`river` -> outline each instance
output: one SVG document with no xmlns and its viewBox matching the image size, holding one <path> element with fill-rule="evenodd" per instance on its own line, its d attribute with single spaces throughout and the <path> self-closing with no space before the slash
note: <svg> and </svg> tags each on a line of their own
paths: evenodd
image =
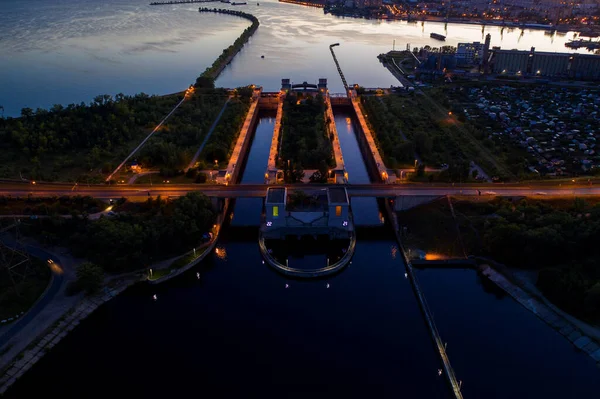
<svg viewBox="0 0 600 399">
<path fill-rule="evenodd" d="M 0 102 L 5 115 L 16 116 L 22 107 L 49 107 L 56 103 L 66 104 L 91 101 L 98 94 L 136 93 L 165 94 L 183 90 L 249 25 L 249 21 L 236 17 L 197 13 L 198 4 L 149 6 L 150 0 L 66 0 L 58 1 L 36 0 L 3 0 L 0 16 L 0 54 Z M 263 85 L 269 91 L 278 90 L 281 78 L 289 78 L 296 82 L 314 82 L 321 77 L 328 77 L 332 92 L 344 92 L 328 48 L 329 44 L 339 42 L 336 53 L 349 83 L 357 82 L 366 87 L 397 85 L 397 80 L 378 62 L 376 55 L 392 49 L 394 39 L 398 48 L 441 44 L 428 36 L 432 32 L 444 33 L 448 38 L 443 44 L 452 45 L 467 41 L 483 41 L 485 33 L 492 33 L 491 46 L 525 49 L 535 46 L 538 51 L 566 51 L 564 44 L 574 33 L 548 35 L 540 30 L 505 29 L 475 25 L 409 22 L 365 20 L 324 15 L 321 9 L 305 7 L 268 0 L 237 7 L 215 2 L 214 7 L 233 8 L 256 14 L 262 26 L 216 82 L 220 85 L 230 87 L 251 84 Z"/>
<path fill-rule="evenodd" d="M 358 230 L 358 242 L 352 263 L 339 274 L 320 280 L 298 281 L 279 275 L 262 263 L 254 230 L 231 226 L 224 229 L 215 252 L 198 267 L 160 286 L 138 284 L 101 307 L 47 354 L 6 393 L 10 399 L 40 396 L 68 398 L 132 395 L 139 397 L 178 397 L 183 396 L 293 398 L 370 397 L 449 398 L 446 381 L 436 373 L 441 365 L 420 311 L 391 231 L 386 227 Z M 56 32 L 56 42 L 70 43 L 74 35 L 87 44 L 93 31 L 98 43 L 121 61 L 120 68 L 104 62 L 91 73 L 74 74 L 73 80 L 83 87 L 63 87 L 70 77 L 59 65 L 67 61 L 52 54 L 70 51 L 65 43 L 45 50 L 31 48 L 1 61 L 3 66 L 21 60 L 21 78 L 37 69 L 45 85 L 39 96 L 22 91 L 10 98 L 15 107 L 47 102 L 89 100 L 89 92 L 102 87 L 102 92 L 137 91 L 139 86 L 152 93 L 173 91 L 193 80 L 197 72 L 184 73 L 184 65 L 201 71 L 224 46 L 220 33 L 206 38 L 201 32 L 242 29 L 248 22 L 224 16 L 201 21 L 195 6 L 171 6 L 150 8 L 137 1 L 114 0 L 100 4 L 84 0 L 79 8 L 66 0 L 52 5 L 42 1 L 4 2 L 28 15 L 43 16 L 39 10 L 16 4 L 35 4 L 48 11 L 68 7 L 75 16 L 74 27 L 45 15 L 45 34 L 34 23 L 12 29 L 28 29 L 33 38 Z M 424 270 L 417 273 L 459 379 L 463 381 L 465 398 L 595 398 L 600 388 L 597 367 L 571 344 L 494 286 L 485 283 L 471 270 Z M 427 31 L 443 29 L 443 25 L 426 23 L 423 28 L 405 23 L 345 19 L 322 15 L 322 10 L 264 1 L 244 8 L 258 15 L 262 24 L 257 35 L 218 80 L 224 86 L 246 83 L 262 84 L 269 90 L 276 89 L 283 74 L 297 81 L 329 76 L 333 91 L 340 85 L 326 43 L 345 40 L 339 48 L 340 60 L 350 80 L 374 86 L 395 83 L 373 56 L 391 46 L 391 38 L 407 37 L 413 45 L 429 42 Z M 242 182 L 260 182 L 265 171 L 274 119 L 268 114 L 260 116 Z M 335 119 L 351 183 L 369 181 L 349 115 L 336 112 Z M 130 29 L 121 43 L 138 42 L 155 41 L 165 31 L 194 32 L 185 40 L 167 39 L 161 50 L 146 48 L 135 55 L 119 53 L 120 44 L 103 41 Z M 503 41 L 526 47 L 535 39 L 537 49 L 553 47 L 542 32 L 527 31 L 518 43 L 513 32 L 505 32 Z M 244 205 L 235 206 L 233 224 L 255 224 L 260 214 L 260 202 Z M 478 40 L 482 28 L 462 25 L 447 28 L 452 40 Z M 132 59 L 152 61 L 145 85 Z M 107 77 L 118 69 L 130 86 L 123 88 Z M 80 55 L 87 61 L 72 66 L 84 70 L 92 64 L 90 52 Z M 56 59 L 56 64 L 49 66 L 40 61 L 43 57 Z M 59 74 L 63 85 L 47 77 Z M 355 214 L 366 208 L 353 202 Z M 2 37 L 2 46 L 16 38 Z M 198 58 L 193 61 L 186 58 L 193 52 Z M 27 53 L 35 62 L 26 65 Z M 154 20 L 156 30 L 145 25 Z M 105 17 L 96 17 L 86 6 Z M 208 46 L 200 55 L 201 42 Z"/>
</svg>

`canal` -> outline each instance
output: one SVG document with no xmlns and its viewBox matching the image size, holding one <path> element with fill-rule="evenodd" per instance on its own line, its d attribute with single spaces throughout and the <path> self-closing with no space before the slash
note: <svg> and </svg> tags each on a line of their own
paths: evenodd
<svg viewBox="0 0 600 399">
<path fill-rule="evenodd" d="M 344 166 L 348 174 L 348 182 L 351 184 L 370 183 L 371 181 L 359 145 L 357 134 L 359 128 L 353 110 L 349 107 L 333 107 L 334 118 L 344 161 Z M 382 226 L 382 220 L 376 198 L 351 198 L 351 206 L 354 222 L 356 226 Z"/>
<path fill-rule="evenodd" d="M 276 111 L 259 111 L 258 119 L 256 123 L 254 134 L 252 136 L 252 142 L 242 175 L 241 183 L 264 183 L 272 137 L 273 137 L 276 115 Z M 233 226 L 260 226 L 263 200 L 260 198 L 241 198 L 236 200 L 232 223 Z"/>
</svg>

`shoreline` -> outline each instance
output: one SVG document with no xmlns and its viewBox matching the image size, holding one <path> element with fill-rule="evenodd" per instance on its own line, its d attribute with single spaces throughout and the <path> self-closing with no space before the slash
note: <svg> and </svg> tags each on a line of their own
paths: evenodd
<svg viewBox="0 0 600 399">
<path fill-rule="evenodd" d="M 85 297 L 67 310 L 62 316 L 34 338 L 27 346 L 26 349 L 20 352 L 8 362 L 8 365 L 1 370 L 3 375 L 0 378 L 0 396 L 2 396 L 14 383 L 43 357 L 47 353 L 73 330 L 80 322 L 86 318 L 102 305 L 118 295 L 126 289 L 141 280 L 133 274 L 120 281 L 112 288 L 105 287 L 103 291 L 93 296 Z"/>
<path fill-rule="evenodd" d="M 586 333 L 574 322 L 557 311 L 553 308 L 555 305 L 550 306 L 551 302 L 543 296 L 539 297 L 531 293 L 523 286 L 514 282 L 496 267 L 492 267 L 489 263 L 497 263 L 490 260 L 479 258 L 483 263 L 478 268 L 482 274 L 504 291 L 516 301 L 543 321 L 554 330 L 565 337 L 569 341 L 578 349 L 586 353 L 600 366 L 600 341 Z M 584 323 L 591 328 L 595 327 L 565 312 L 568 315 L 580 323 Z"/>
</svg>

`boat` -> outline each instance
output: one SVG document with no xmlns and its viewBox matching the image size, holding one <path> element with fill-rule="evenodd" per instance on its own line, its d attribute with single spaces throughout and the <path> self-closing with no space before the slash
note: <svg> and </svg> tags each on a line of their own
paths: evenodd
<svg viewBox="0 0 600 399">
<path fill-rule="evenodd" d="M 261 58 L 264 59 L 266 57 L 263 55 L 261 55 Z"/>
<path fill-rule="evenodd" d="M 248 3 L 246 2 L 232 2 L 231 5 L 245 5 Z"/>
<path fill-rule="evenodd" d="M 446 36 L 436 33 L 432 33 L 431 32 L 430 37 L 438 40 L 445 41 L 446 37 Z"/>
<path fill-rule="evenodd" d="M 260 3 L 257 3 L 257 6 L 260 6 Z"/>
</svg>

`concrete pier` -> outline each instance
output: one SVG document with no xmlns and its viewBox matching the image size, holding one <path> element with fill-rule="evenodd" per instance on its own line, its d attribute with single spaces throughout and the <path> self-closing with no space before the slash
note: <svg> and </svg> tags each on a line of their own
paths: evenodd
<svg viewBox="0 0 600 399">
<path fill-rule="evenodd" d="M 286 95 L 285 92 L 281 91 L 279 97 L 279 101 L 277 105 L 277 111 L 275 124 L 274 129 L 269 156 L 267 168 L 265 175 L 265 184 L 275 184 L 277 181 L 277 159 L 279 150 L 279 146 L 282 123 L 283 111 L 283 106 Z"/>
<path fill-rule="evenodd" d="M 262 88 L 255 89 L 251 100 L 251 104 L 247 115 L 232 153 L 224 176 L 220 182 L 225 184 L 237 182 L 246 157 L 251 140 L 251 135 L 258 116 L 259 102 Z"/>
</svg>

